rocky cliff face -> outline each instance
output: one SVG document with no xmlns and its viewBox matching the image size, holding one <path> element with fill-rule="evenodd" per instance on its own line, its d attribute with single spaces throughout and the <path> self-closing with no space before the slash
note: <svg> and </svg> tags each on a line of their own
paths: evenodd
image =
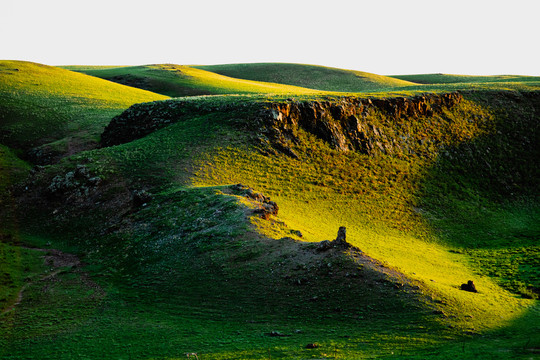
<svg viewBox="0 0 540 360">
<path fill-rule="evenodd" d="M 390 154 L 415 152 L 417 142 L 436 141 L 426 133 L 417 131 L 415 119 L 430 118 L 430 126 L 439 126 L 443 128 L 449 124 L 445 111 L 454 107 L 462 101 L 462 95 L 458 93 L 428 94 L 411 97 L 378 98 L 374 99 L 355 97 L 334 98 L 330 100 L 298 101 L 291 99 L 285 101 L 273 103 L 252 102 L 206 103 L 195 108 L 194 102 L 174 100 L 134 105 L 120 115 L 112 119 L 102 135 L 101 146 L 110 146 L 129 142 L 147 135 L 170 124 L 184 120 L 189 115 L 213 112 L 227 112 L 234 111 L 248 118 L 248 126 L 257 125 L 257 132 L 264 133 L 274 148 L 292 157 L 297 157 L 289 145 L 297 141 L 298 131 L 302 129 L 329 143 L 335 149 L 343 151 L 358 151 L 365 154 L 374 155 L 380 153 Z"/>
<path fill-rule="evenodd" d="M 338 101 L 290 101 L 273 104 L 261 114 L 262 121 L 266 128 L 266 134 L 275 148 L 294 158 L 296 156 L 287 144 L 297 141 L 299 128 L 309 132 L 330 144 L 334 148 L 341 151 L 358 151 L 365 154 L 373 155 L 378 153 L 393 154 L 414 152 L 419 141 L 437 141 L 424 133 L 416 134 L 415 119 L 428 118 L 431 126 L 448 124 L 445 111 L 452 108 L 461 102 L 463 98 L 460 93 L 447 93 L 445 94 L 427 94 L 409 98 L 403 97 L 372 99 L 349 97 L 343 98 Z"/>
</svg>

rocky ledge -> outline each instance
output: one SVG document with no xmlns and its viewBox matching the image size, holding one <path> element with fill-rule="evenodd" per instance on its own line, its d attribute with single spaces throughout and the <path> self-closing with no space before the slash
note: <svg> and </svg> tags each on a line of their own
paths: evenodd
<svg viewBox="0 0 540 360">
<path fill-rule="evenodd" d="M 415 119 L 428 119 L 436 127 L 450 123 L 445 117 L 445 111 L 458 105 L 464 99 L 459 92 L 438 94 L 426 94 L 408 97 L 370 98 L 349 96 L 315 100 L 298 100 L 291 99 L 273 102 L 258 102 L 237 100 L 233 102 L 221 102 L 178 100 L 161 101 L 134 105 L 118 116 L 112 119 L 101 136 L 101 146 L 110 146 L 130 142 L 174 123 L 183 121 L 190 116 L 214 112 L 228 112 L 233 111 L 240 115 L 243 130 L 251 128 L 254 134 L 261 134 L 264 141 L 269 141 L 273 148 L 293 158 L 298 157 L 290 145 L 298 142 L 298 133 L 300 129 L 315 135 L 339 151 L 356 151 L 370 155 L 382 153 L 387 154 L 414 153 L 417 149 L 417 142 L 435 141 L 429 138 L 425 139 L 417 132 Z"/>
<path fill-rule="evenodd" d="M 266 128 L 265 134 L 270 140 L 275 149 L 293 158 L 298 157 L 288 144 L 297 142 L 298 136 L 298 129 L 302 129 L 329 143 L 334 148 L 341 151 L 358 151 L 365 154 L 408 152 L 412 152 L 415 145 L 407 142 L 417 142 L 418 139 L 411 137 L 406 129 L 413 119 L 424 117 L 442 116 L 445 110 L 453 107 L 460 103 L 463 98 L 459 92 L 439 94 L 427 94 L 410 97 L 401 97 L 373 99 L 352 97 L 345 97 L 335 101 L 298 101 L 292 100 L 273 104 L 261 114 L 262 121 Z M 396 130 L 403 129 L 402 134 L 388 133 L 389 128 Z M 390 127 L 384 124 L 393 124 Z"/>
</svg>

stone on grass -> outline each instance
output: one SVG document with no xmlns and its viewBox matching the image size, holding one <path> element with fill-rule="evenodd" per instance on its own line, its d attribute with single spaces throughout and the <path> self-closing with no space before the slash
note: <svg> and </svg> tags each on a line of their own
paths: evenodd
<svg viewBox="0 0 540 360">
<path fill-rule="evenodd" d="M 478 292 L 473 281 L 471 280 L 470 280 L 466 283 L 468 284 L 462 284 L 461 286 L 461 290 L 477 293 Z"/>
</svg>

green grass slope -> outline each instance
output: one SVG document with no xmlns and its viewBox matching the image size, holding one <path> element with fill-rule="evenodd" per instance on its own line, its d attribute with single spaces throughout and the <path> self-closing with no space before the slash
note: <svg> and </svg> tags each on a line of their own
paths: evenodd
<svg viewBox="0 0 540 360">
<path fill-rule="evenodd" d="M 399 336 L 387 334 L 386 326 L 403 327 L 397 319 L 408 319 L 413 323 L 433 322 L 429 306 L 422 303 L 422 295 L 398 290 L 389 279 L 338 254 L 331 256 L 319 255 L 315 249 L 292 239 L 275 241 L 259 234 L 248 219 L 256 220 L 244 196 L 234 193 L 228 186 L 192 187 L 193 160 L 216 145 L 243 143 L 247 136 L 238 127 L 238 118 L 254 110 L 231 102 L 250 98 L 224 99 L 186 99 L 185 104 L 192 114 L 184 121 L 128 144 L 86 152 L 70 160 L 40 172 L 36 181 L 48 184 L 76 169 L 84 162 L 91 175 L 102 178 L 101 189 L 89 188 L 88 195 L 76 196 L 84 181 L 71 185 L 65 182 L 53 193 L 46 191 L 52 202 L 44 201 L 41 190 L 34 188 L 25 195 L 32 204 L 19 219 L 26 224 L 24 229 L 6 229 L 10 236 L 42 249 L 52 246 L 79 253 L 90 266 L 87 270 L 101 287 L 91 287 L 77 269 L 65 268 L 53 277 L 45 273 L 46 281 L 29 281 L 20 304 L 2 313 L 2 357 L 69 358 L 84 348 L 84 357 L 115 358 L 124 356 L 179 358 L 195 351 L 206 358 L 304 357 L 338 350 L 344 340 L 354 337 L 381 344 L 379 351 L 386 354 L 404 341 Z M 146 188 L 153 195 L 143 204 L 134 204 L 129 193 Z M 420 326 L 414 329 L 395 330 L 405 336 L 422 339 L 426 333 Z M 373 351 L 356 345 L 343 356 Z M 216 110 L 201 117 L 196 110 L 209 105 Z M 320 342 L 321 349 L 305 349 L 305 344 Z M 364 324 L 361 333 L 356 330 L 358 320 Z M 73 205 L 61 205 L 68 197 Z M 32 266 L 23 275 L 36 270 Z M 393 339 L 384 346 L 387 336 Z"/>
<path fill-rule="evenodd" d="M 108 82 L 94 77 L 54 67 L 28 62 L 2 60 L 0 64 L 0 143 L 24 151 L 49 143 L 47 149 L 37 149 L 36 153 L 58 154 L 67 154 L 95 146 L 102 130 L 112 117 L 135 103 L 165 99 L 165 96 Z"/>
<path fill-rule="evenodd" d="M 320 66 L 299 64 L 275 63 L 248 63 L 244 64 L 232 64 L 201 66 L 193 66 L 201 69 L 236 78 L 285 84 L 327 91 L 350 92 L 381 91 L 406 86 L 415 85 L 409 81 L 383 76 L 365 72 Z"/>
<path fill-rule="evenodd" d="M 78 254 L 88 266 L 58 266 L 58 272 L 41 274 L 42 281 L 33 280 L 41 268 L 29 252 L 14 258 L 27 266 L 9 266 L 14 289 L 5 295 L 7 304 L 13 304 L 27 272 L 29 279 L 19 304 L 2 312 L 0 341 L 3 358 L 71 358 L 80 354 L 92 358 L 182 358 L 193 352 L 206 359 L 293 358 L 479 358 L 529 358 L 540 347 L 538 300 L 533 299 L 538 282 L 538 174 L 537 157 L 533 146 L 538 136 L 539 93 L 497 92 L 469 93 L 457 106 L 401 120 L 382 108 L 365 107 L 357 120 L 373 132 L 390 137 L 381 147 L 406 141 L 414 151 L 363 153 L 359 151 L 342 151 L 305 128 L 291 126 L 286 133 L 293 158 L 271 144 L 270 136 L 280 130 L 265 127 L 265 121 L 280 117 L 274 112 L 261 111 L 275 103 L 335 104 L 324 118 L 331 122 L 350 99 L 326 95 L 318 98 L 251 96 L 192 97 L 136 106 L 139 117 L 168 125 L 128 143 L 80 153 L 37 172 L 25 184 L 29 189 L 18 194 L 16 218 L 23 228 L 3 221 L 6 252 L 18 241 L 40 248 L 54 248 Z M 278 214 L 265 221 L 254 212 L 258 205 L 230 184 L 244 183 L 272 198 L 279 206 Z M 334 239 L 339 226 L 347 226 L 347 239 L 363 252 L 315 250 L 319 241 Z M 462 292 L 459 285 L 473 278 L 480 293 Z M 320 347 L 307 349 L 314 342 Z"/>
<path fill-rule="evenodd" d="M 169 64 L 150 65 L 127 67 L 88 67 L 70 66 L 66 68 L 127 85 L 174 97 L 200 95 L 233 94 L 259 93 L 276 94 L 309 94 L 316 93 L 316 90 L 302 88 L 297 86 L 289 86 L 270 81 L 265 82 L 240 79 L 222 75 L 188 66 Z"/>
</svg>

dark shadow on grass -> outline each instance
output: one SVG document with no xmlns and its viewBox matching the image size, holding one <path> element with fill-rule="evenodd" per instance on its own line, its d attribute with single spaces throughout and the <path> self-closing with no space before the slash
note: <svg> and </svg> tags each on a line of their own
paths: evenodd
<svg viewBox="0 0 540 360">
<path fill-rule="evenodd" d="M 471 248 L 490 248 L 524 246 L 535 244 L 540 235 L 540 209 L 539 205 L 540 157 L 540 93 L 496 93 L 490 95 L 488 103 L 495 109 L 496 117 L 493 124 L 488 124 L 486 133 L 456 147 L 442 149 L 435 164 L 426 174 L 419 196 L 419 205 L 434 228 L 442 230 L 442 236 L 451 246 Z"/>
<path fill-rule="evenodd" d="M 491 107 L 495 115 L 494 122 L 488 125 L 485 134 L 452 148 L 442 149 L 436 162 L 426 175 L 419 196 L 418 205 L 425 218 L 443 241 L 453 247 L 453 251 L 465 254 L 474 266 L 483 274 L 493 277 L 506 288 L 525 297 L 537 297 L 540 284 L 538 258 L 540 254 L 538 243 L 540 236 L 540 194 L 538 186 L 540 179 L 540 93 L 492 93 L 484 99 L 485 94 L 476 94 L 478 102 Z"/>
</svg>

